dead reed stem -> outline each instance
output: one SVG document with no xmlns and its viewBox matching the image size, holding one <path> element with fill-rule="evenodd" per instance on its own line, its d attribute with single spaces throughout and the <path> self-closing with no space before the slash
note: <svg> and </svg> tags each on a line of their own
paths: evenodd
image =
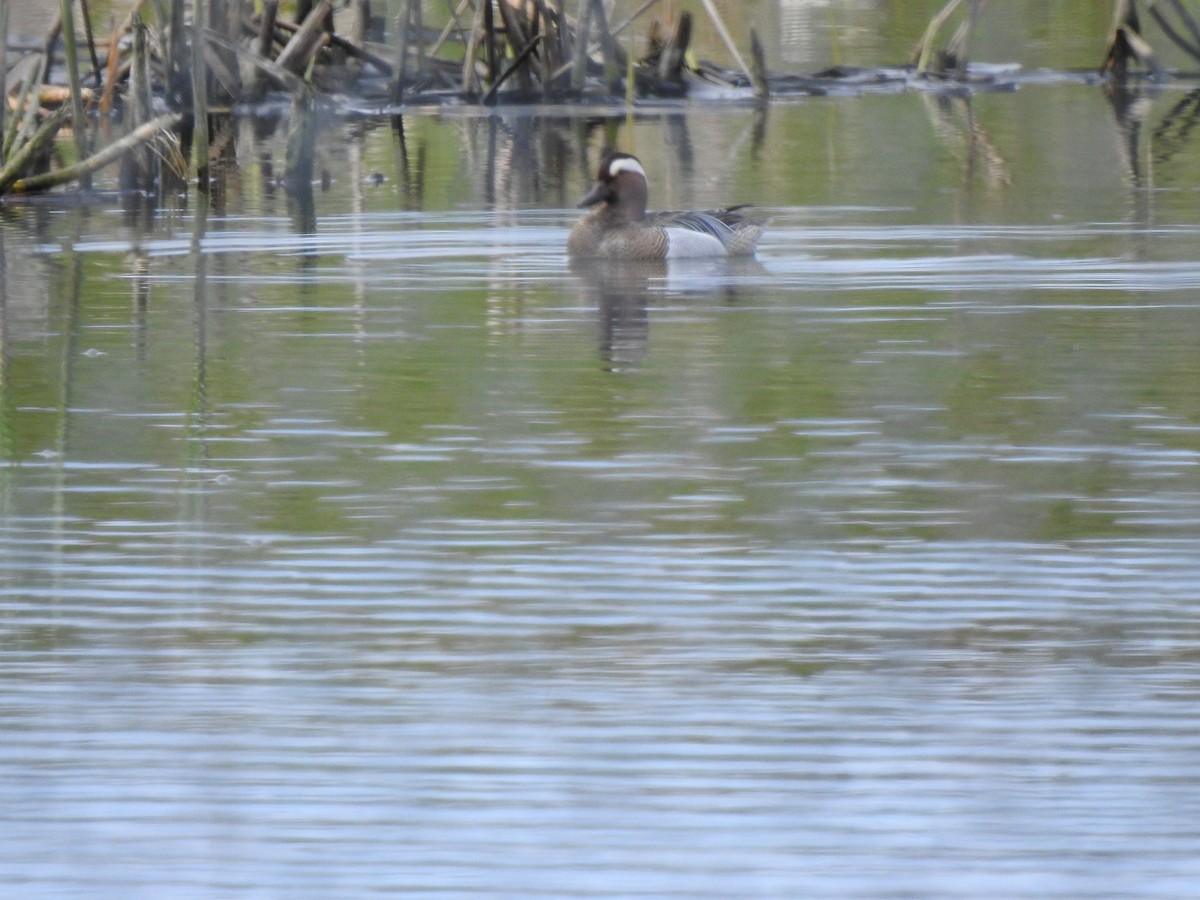
<svg viewBox="0 0 1200 900">
<path fill-rule="evenodd" d="M 9 0 L 0 0 L 0 149 L 5 145 L 5 131 L 8 93 L 7 88 L 7 54 L 9 11 Z M 0 156 L 0 164 L 4 157 Z"/>
<path fill-rule="evenodd" d="M 96 49 L 90 13 L 88 4 L 88 0 L 80 0 L 81 17 L 84 27 L 86 41 L 92 66 L 92 73 L 97 89 L 101 86 L 100 64 Z"/>
<path fill-rule="evenodd" d="M 454 10 L 439 36 L 428 51 L 430 56 L 435 56 L 453 31 L 459 27 L 458 19 L 466 9 L 471 0 L 460 0 L 459 4 Z"/>
<path fill-rule="evenodd" d="M 71 0 L 60 0 L 60 14 L 62 21 L 62 32 L 71 99 L 72 122 L 78 162 L 84 160 L 88 155 L 87 123 L 83 105 L 72 4 Z M 85 172 L 81 178 L 81 188 L 90 189 L 90 172 Z"/>
<path fill-rule="evenodd" d="M 751 74 L 750 79 L 756 95 L 760 100 L 766 100 L 769 96 L 769 90 L 768 77 L 764 51 L 756 30 L 752 28 L 750 33 L 751 41 L 750 47 L 751 55 Z"/>
<path fill-rule="evenodd" d="M 514 59 L 494 82 L 482 99 L 483 104 L 490 104 L 498 90 L 509 77 L 523 66 L 526 60 L 533 51 L 542 41 L 542 35 L 536 35 Z"/>
<path fill-rule="evenodd" d="M 209 146 L 207 68 L 204 63 L 204 50 L 208 0 L 194 0 L 193 13 L 191 78 L 192 84 L 193 152 L 198 181 L 202 186 L 207 187 L 209 178 Z M 177 5 L 183 5 L 177 0 Z"/>
<path fill-rule="evenodd" d="M 332 12 L 331 0 L 321 0 L 318 4 L 312 9 L 275 60 L 277 65 L 298 75 L 302 75 L 308 67 L 321 42 L 326 17 Z"/>
<path fill-rule="evenodd" d="M 24 172 L 31 167 L 34 161 L 51 146 L 59 131 L 70 118 L 70 109 L 64 105 L 51 114 L 32 135 L 29 139 L 18 144 L 0 172 L 0 194 L 7 193 L 11 186 L 19 180 Z"/>
<path fill-rule="evenodd" d="M 485 19 L 485 10 L 489 3 L 484 0 L 480 0 L 476 5 L 473 19 L 466 43 L 463 62 L 461 88 L 464 95 L 473 96 L 477 93 L 478 77 L 475 68 L 475 58 Z"/>
<path fill-rule="evenodd" d="M 575 92 L 582 92 L 585 83 L 587 63 L 589 54 L 589 39 L 592 23 L 593 3 L 589 0 L 581 0 L 582 7 L 581 12 L 577 20 L 574 53 L 571 74 L 571 89 Z"/>
<path fill-rule="evenodd" d="M 704 6 L 715 27 L 738 66 L 750 81 L 754 82 L 754 77 L 739 52 L 715 5 L 712 0 L 702 0 Z"/>
</svg>

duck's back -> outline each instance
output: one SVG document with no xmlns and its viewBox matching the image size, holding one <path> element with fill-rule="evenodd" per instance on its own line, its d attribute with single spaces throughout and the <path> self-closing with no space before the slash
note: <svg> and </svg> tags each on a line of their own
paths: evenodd
<svg viewBox="0 0 1200 900">
<path fill-rule="evenodd" d="M 677 257 L 696 256 L 709 257 L 727 255 L 733 256 L 753 254 L 763 231 L 762 225 L 755 220 L 748 219 L 735 208 L 699 212 L 664 212 L 648 217 L 648 222 L 664 229 L 668 233 L 670 244 L 669 256 Z"/>
</svg>

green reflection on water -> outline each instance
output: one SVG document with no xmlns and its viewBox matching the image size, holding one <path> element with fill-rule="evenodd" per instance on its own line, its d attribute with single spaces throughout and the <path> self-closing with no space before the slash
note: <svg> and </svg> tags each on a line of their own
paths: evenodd
<svg viewBox="0 0 1200 900">
<path fill-rule="evenodd" d="M 918 95 L 825 99 L 756 111 L 738 108 L 648 115 L 617 131 L 653 171 L 656 205 L 701 206 L 742 199 L 770 204 L 776 218 L 760 269 L 715 289 L 701 278 L 680 289 L 662 273 L 645 276 L 613 307 L 604 286 L 567 270 L 559 244 L 570 216 L 556 211 L 583 191 L 596 138 L 577 120 L 416 116 L 399 137 L 386 129 L 327 130 L 323 153 L 339 175 L 315 196 L 315 234 L 297 234 L 284 196 L 261 179 L 275 145 L 241 148 L 242 165 L 206 226 L 200 254 L 163 250 L 193 240 L 197 221 L 187 206 L 167 209 L 144 231 L 110 208 L 14 211 L 6 225 L 4 422 L 13 510 L 58 512 L 88 520 L 186 517 L 240 530 L 380 537 L 435 519 L 591 522 L 649 532 L 733 535 L 742 540 L 993 537 L 1059 540 L 1186 531 L 1186 504 L 1170 512 L 1171 494 L 1187 494 L 1200 442 L 1196 312 L 1191 291 L 1153 282 L 1157 265 L 1190 262 L 1191 209 L 1200 175 L 1194 153 L 1164 157 L 1155 173 L 1176 187 L 1149 193 L 1119 153 L 1096 155 L 1097 134 L 1119 147 L 1127 136 L 1099 89 L 1065 85 L 935 104 Z M 1118 275 L 1121 261 L 1145 262 L 1146 282 L 1096 288 L 1085 267 L 1097 259 Z M 1140 112 L 1148 126 L 1177 107 L 1178 95 L 1147 91 Z M 996 180 L 974 168 L 983 137 L 1007 176 Z M 530 239 L 491 256 L 487 246 L 507 234 Z M 282 234 L 295 242 L 256 253 L 253 241 Z M 124 249 L 86 249 L 116 234 Z M 971 270 L 983 265 L 990 282 L 973 285 Z"/>
</svg>

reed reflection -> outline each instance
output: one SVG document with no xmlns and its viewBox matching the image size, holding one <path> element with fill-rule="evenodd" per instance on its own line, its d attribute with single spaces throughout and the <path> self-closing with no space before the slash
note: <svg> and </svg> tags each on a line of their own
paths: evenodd
<svg viewBox="0 0 1200 900">
<path fill-rule="evenodd" d="M 10 326 L 8 304 L 8 272 L 6 246 L 4 229 L 0 227 L 0 460 L 6 463 L 11 462 L 16 458 L 13 440 L 10 357 L 9 349 L 10 337 Z M 7 490 L 11 480 L 5 475 L 0 475 L 0 497 L 4 498 L 4 508 L 7 508 Z M 10 467 L 4 466 L 3 470 L 6 474 Z"/>
<path fill-rule="evenodd" d="M 1187 150 L 1200 119 L 1200 88 L 1190 92 L 1172 106 L 1153 129 L 1152 136 L 1153 158 L 1155 165 L 1163 165 L 1171 162 Z"/>
<path fill-rule="evenodd" d="M 615 372 L 637 370 L 648 353 L 651 309 L 656 300 L 668 299 L 686 302 L 716 301 L 729 305 L 741 302 L 747 294 L 754 279 L 767 271 L 757 259 L 619 261 L 600 259 L 575 258 L 570 261 L 570 271 L 581 286 L 583 299 L 597 308 L 599 327 L 599 356 L 606 370 Z"/>
<path fill-rule="evenodd" d="M 927 94 L 921 96 L 927 115 L 938 139 L 962 165 L 963 185 L 968 192 L 979 178 L 989 193 L 997 192 L 1012 185 L 1012 175 L 1007 161 L 975 114 L 970 95 Z"/>
<path fill-rule="evenodd" d="M 463 146 L 468 166 L 476 182 L 476 193 L 491 209 L 512 210 L 528 207 L 565 207 L 574 205 L 567 176 L 573 161 L 585 156 L 579 130 L 586 134 L 589 125 L 572 120 L 554 120 L 539 116 L 513 115 L 466 122 Z"/>
<path fill-rule="evenodd" d="M 1130 189 L 1133 222 L 1147 227 L 1155 220 L 1155 189 L 1163 180 L 1171 180 L 1173 165 L 1189 160 L 1186 152 L 1200 118 L 1200 90 L 1191 91 L 1171 106 L 1152 128 L 1148 125 L 1155 106 L 1155 100 L 1161 92 L 1160 87 L 1134 88 L 1123 83 L 1106 86 L 1105 94 L 1114 117 L 1126 181 Z"/>
<path fill-rule="evenodd" d="M 1153 105 L 1152 100 L 1139 89 L 1131 89 L 1122 82 L 1106 88 L 1105 95 L 1111 107 L 1120 137 L 1119 147 L 1129 183 L 1133 189 L 1138 190 L 1146 186 L 1148 174 L 1142 163 L 1141 140 L 1145 121 Z"/>
<path fill-rule="evenodd" d="M 394 140 L 395 170 L 403 209 L 424 209 L 427 151 L 427 142 L 420 139 L 416 141 L 415 150 L 411 148 L 403 116 L 394 116 L 391 121 Z"/>
<path fill-rule="evenodd" d="M 648 307 L 653 286 L 662 284 L 666 274 L 666 263 L 661 261 L 631 262 L 620 263 L 607 260 L 573 259 L 570 264 L 572 273 L 580 283 L 585 301 L 597 308 L 599 325 L 599 356 L 606 370 L 615 372 L 638 368 L 646 355 L 649 333 Z"/>
</svg>

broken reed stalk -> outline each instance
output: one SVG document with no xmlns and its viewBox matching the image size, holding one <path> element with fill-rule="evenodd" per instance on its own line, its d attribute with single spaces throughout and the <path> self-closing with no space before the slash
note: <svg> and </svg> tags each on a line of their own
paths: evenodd
<svg viewBox="0 0 1200 900">
<path fill-rule="evenodd" d="M 0 152 L 0 160 L 7 160 L 19 145 L 32 134 L 37 125 L 37 112 L 36 91 L 44 77 L 46 69 L 46 57 L 43 53 L 31 70 L 27 72 L 20 89 L 20 97 L 15 111 L 20 117 L 14 128 L 10 127 L 5 136 L 3 148 Z"/>
<path fill-rule="evenodd" d="M 960 4 L 962 0 L 950 0 L 930 21 L 916 49 L 915 55 L 917 75 L 924 75 L 928 70 L 933 53 L 934 44 L 937 34 L 941 30 Z"/>
<path fill-rule="evenodd" d="M 198 181 L 202 187 L 207 187 L 209 174 L 209 138 L 208 115 L 207 68 L 204 63 L 205 32 L 207 21 L 207 0 L 194 0 L 193 11 L 191 76 L 193 131 L 193 152 Z M 177 6 L 182 6 L 181 0 L 174 0 Z"/>
<path fill-rule="evenodd" d="M 1100 71 L 1119 81 L 1126 79 L 1130 60 L 1138 60 L 1150 68 L 1153 76 L 1158 77 L 1163 74 L 1163 69 L 1149 43 L 1142 37 L 1134 0 L 1116 0 L 1114 7 L 1113 25 L 1110 40 Z"/>
<path fill-rule="evenodd" d="M 222 103 L 231 103 L 241 95 L 241 77 L 238 55 L 221 45 L 215 45 L 210 41 L 204 45 L 206 64 L 209 70 L 210 91 L 217 91 Z M 222 35 L 240 34 L 241 22 L 235 7 L 241 5 L 231 0 L 210 0 L 208 33 Z"/>
<path fill-rule="evenodd" d="M 564 62 L 569 62 L 571 58 L 572 27 L 568 22 L 562 3 L 549 0 L 539 0 L 543 8 L 543 19 L 548 22 L 552 22 L 554 27 L 554 44 L 547 56 L 548 67 L 547 80 L 550 85 L 555 84 L 561 76 L 555 73 L 560 71 Z"/>
<path fill-rule="evenodd" d="M 954 61 L 956 69 L 956 76 L 961 80 L 966 79 L 970 40 L 973 34 L 983 7 L 987 0 L 968 0 L 968 8 L 966 17 L 960 25 L 948 46 L 947 52 Z"/>
<path fill-rule="evenodd" d="M 541 51 L 538 55 L 538 80 L 540 84 L 543 100 L 548 100 L 552 79 L 552 72 L 560 57 L 561 41 L 557 32 L 558 24 L 544 0 L 534 0 L 535 14 L 533 28 L 535 35 L 542 35 Z"/>
<path fill-rule="evenodd" d="M 408 71 L 408 49 L 409 39 L 413 31 L 413 12 L 414 0 L 404 0 L 400 6 L 400 12 L 396 12 L 396 41 L 398 45 L 396 49 L 396 61 L 391 73 L 391 89 L 389 93 L 390 101 L 395 104 L 400 103 L 404 95 L 404 78 Z M 415 6 L 420 8 L 420 0 L 416 0 Z"/>
<path fill-rule="evenodd" d="M 571 71 L 571 89 L 575 92 L 582 92 L 585 83 L 587 64 L 589 53 L 589 38 L 591 29 L 593 4 L 588 0 L 581 0 L 583 8 L 577 22 L 575 40 L 574 55 Z"/>
<path fill-rule="evenodd" d="M 43 174 L 14 180 L 11 184 L 11 190 L 15 193 L 39 191 L 75 180 L 83 180 L 91 174 L 115 161 L 124 154 L 169 131 L 181 122 L 182 114 L 170 113 L 158 117 L 138 127 L 119 140 L 74 165 Z M 1 192 L 5 185 L 0 184 Z"/>
<path fill-rule="evenodd" d="M 397 15 L 397 40 L 398 46 L 389 95 L 390 102 L 395 105 L 402 101 L 405 76 L 407 68 L 408 47 L 409 41 L 412 0 L 403 0 Z"/>
<path fill-rule="evenodd" d="M 133 124 L 139 126 L 150 120 L 152 109 L 152 88 L 150 80 L 150 68 L 147 33 L 149 29 L 138 17 L 132 24 L 133 34 L 133 55 L 130 79 L 130 91 L 128 105 L 132 108 Z"/>
<path fill-rule="evenodd" d="M 628 54 L 626 58 L 625 95 L 625 105 L 632 110 L 634 103 L 636 92 L 635 65 L 633 54 Z"/>
<path fill-rule="evenodd" d="M 264 0 L 257 39 L 254 48 L 256 60 L 268 59 L 274 43 L 274 36 L 279 4 L 277 0 Z M 266 89 L 266 82 L 263 71 L 256 65 L 247 73 L 244 85 L 246 99 L 253 103 L 260 100 Z"/>
<path fill-rule="evenodd" d="M 422 77 L 426 70 L 423 11 L 423 5 L 421 0 L 409 0 L 412 8 L 410 19 L 410 35 L 415 35 L 415 48 L 417 64 L 417 70 L 416 74 L 418 78 Z"/>
<path fill-rule="evenodd" d="M 485 18 L 485 9 L 491 5 L 487 2 L 480 2 L 476 5 L 471 27 L 467 39 L 464 54 L 461 84 L 462 93 L 467 96 L 473 96 L 477 93 L 478 78 L 475 68 L 475 57 Z"/>
<path fill-rule="evenodd" d="M 28 140 L 19 143 L 4 167 L 0 169 L 0 194 L 6 193 L 11 186 L 20 179 L 22 173 L 29 168 L 37 158 L 51 146 L 61 128 L 70 119 L 70 109 L 65 105 L 55 110 L 41 125 Z"/>
<path fill-rule="evenodd" d="M 107 53 L 100 105 L 101 114 L 106 114 L 111 110 L 120 67 L 120 55 L 118 47 L 119 41 L 123 31 L 118 29 L 118 25 L 114 22 L 110 37 L 109 48 Z"/>
<path fill-rule="evenodd" d="M 754 78 L 749 68 L 741 56 L 733 40 L 712 0 L 702 0 L 704 6 L 716 29 L 739 67 L 753 84 Z"/>
<path fill-rule="evenodd" d="M 96 49 L 90 13 L 88 4 L 88 0 L 80 0 L 81 15 L 85 33 L 85 37 L 92 66 L 92 74 L 97 88 L 101 87 L 100 64 Z"/>
<path fill-rule="evenodd" d="M 83 161 L 88 155 L 87 125 L 83 105 L 72 4 L 72 0 L 60 0 L 60 13 L 62 20 L 62 32 L 71 98 L 72 128 L 77 154 L 77 161 Z M 81 180 L 81 187 L 86 190 L 91 188 L 90 172 L 85 172 Z"/>
<path fill-rule="evenodd" d="M 458 20 L 463 13 L 471 0 L 460 0 L 459 4 L 454 10 L 450 18 L 428 52 L 431 57 L 436 55 L 449 37 L 459 26 Z"/>
<path fill-rule="evenodd" d="M 575 35 L 574 55 L 571 60 L 563 63 L 554 69 L 550 77 L 554 80 L 571 71 L 571 89 L 576 92 L 581 91 L 586 73 L 586 62 L 592 48 L 591 33 L 596 30 L 593 20 L 593 4 L 588 0 L 581 0 L 582 9 L 576 24 Z M 613 46 L 617 35 L 660 0 L 646 0 L 641 7 L 610 31 L 606 27 L 603 37 L 596 43 L 603 50 L 603 42 L 607 41 Z M 565 26 L 565 19 L 560 8 L 558 12 L 559 29 L 563 44 L 565 57 L 569 30 Z M 624 54 L 618 50 L 616 57 L 617 63 Z M 680 15 L 690 15 L 685 12 Z"/>
<path fill-rule="evenodd" d="M 604 82 L 610 91 L 615 90 L 623 68 L 622 61 L 623 54 L 619 46 L 609 31 L 607 17 L 602 0 L 592 0 L 593 8 L 593 22 L 594 28 L 599 37 L 604 75 Z"/>
<path fill-rule="evenodd" d="M 492 85 L 482 99 L 482 103 L 489 104 L 494 98 L 497 91 L 511 75 L 522 67 L 529 56 L 542 41 L 543 36 L 539 34 L 535 36 L 509 65 L 505 69 Z"/>
<path fill-rule="evenodd" d="M 147 27 L 138 17 L 133 24 L 133 44 L 128 97 L 124 107 L 124 120 L 127 131 L 131 131 L 151 120 L 152 110 L 152 92 L 150 77 Z M 147 146 L 139 146 L 132 149 L 121 158 L 120 184 L 125 188 L 150 190 L 157 181 L 158 168 L 156 164 L 159 158 Z"/>
<path fill-rule="evenodd" d="M 305 89 L 306 85 L 302 77 L 295 75 L 291 72 L 282 68 L 274 61 L 268 58 L 260 58 L 251 56 L 247 59 L 254 67 L 266 73 L 281 85 L 284 90 L 293 94 Z M 222 47 L 231 52 L 238 52 L 238 45 L 232 40 L 226 37 L 208 32 L 208 43 Z"/>
<path fill-rule="evenodd" d="M 9 6 L 8 0 L 0 0 L 0 148 L 4 147 L 6 134 L 5 130 L 7 107 L 7 46 L 8 40 Z M 3 164 L 3 156 L 0 156 L 0 164 Z"/>
<path fill-rule="evenodd" d="M 0 159 L 7 160 L 22 144 L 33 136 L 38 126 L 38 113 L 39 109 L 38 96 L 41 85 L 46 81 L 55 44 L 61 31 L 62 16 L 58 15 L 44 38 L 42 48 L 35 64 L 27 74 L 22 86 L 17 110 L 21 118 L 17 128 L 10 128 L 5 135 L 3 149 L 0 153 Z"/>
<path fill-rule="evenodd" d="M 769 88 L 767 70 L 764 51 L 756 30 L 752 27 L 750 31 L 751 73 L 751 81 L 756 97 L 765 101 L 769 96 Z"/>
<path fill-rule="evenodd" d="M 269 57 L 274 41 L 274 33 L 277 20 L 279 4 L 278 0 L 264 0 L 257 42 L 255 48 L 257 55 L 261 58 Z"/>
<path fill-rule="evenodd" d="M 166 50 L 167 56 L 166 63 L 168 86 L 168 102 L 174 109 L 184 106 L 188 90 L 189 74 L 186 64 L 184 36 L 185 29 L 184 8 L 184 0 L 171 0 L 169 19 L 170 24 Z"/>
<path fill-rule="evenodd" d="M 360 47 L 364 46 L 367 40 L 371 17 L 369 0 L 353 0 L 349 5 L 353 12 L 353 16 L 350 27 L 349 41 L 354 45 Z"/>
<path fill-rule="evenodd" d="M 690 42 L 693 20 L 690 12 L 682 11 L 666 37 L 659 52 L 658 73 L 659 80 L 666 83 L 679 84 L 683 82 L 683 73 L 686 55 Z"/>
<path fill-rule="evenodd" d="M 483 36 L 485 46 L 486 74 L 488 82 L 493 84 L 499 73 L 499 64 L 495 37 L 494 8 L 491 0 L 478 0 L 484 4 L 483 27 Z"/>
<path fill-rule="evenodd" d="M 528 56 L 524 52 L 527 47 L 528 41 L 525 35 L 525 30 L 514 9 L 506 2 L 501 1 L 497 6 L 499 10 L 508 44 L 513 54 L 524 58 Z M 518 68 L 510 64 L 506 69 L 505 78 L 514 73 L 519 75 L 521 89 L 528 90 L 531 86 L 531 79 L 528 69 L 524 67 Z M 489 89 L 489 94 L 494 93 Z M 492 86 L 495 87 L 495 79 Z"/>
<path fill-rule="evenodd" d="M 592 4 L 587 0 L 583 0 L 581 13 L 577 22 L 574 36 L 575 46 L 574 55 L 570 61 L 566 61 L 554 68 L 550 77 L 552 81 L 569 72 L 572 74 L 572 90 L 577 92 L 582 90 L 583 75 L 576 75 L 582 65 L 582 72 L 586 75 L 586 61 L 591 49 L 590 35 L 593 30 L 592 19 Z M 660 0 L 645 0 L 642 6 L 609 32 L 607 36 L 613 39 Z M 566 26 L 566 20 L 559 3 L 557 10 L 558 29 L 563 47 L 562 57 L 566 58 L 569 42 L 569 30 Z M 681 15 L 691 15 L 685 11 Z"/>
<path fill-rule="evenodd" d="M 323 39 L 325 43 L 345 52 L 350 56 L 360 60 L 370 65 L 382 74 L 389 77 L 393 74 L 394 68 L 392 64 L 369 51 L 357 46 L 349 40 L 333 33 L 325 32 Z M 275 23 L 278 29 L 293 34 L 301 27 L 295 23 L 278 17 Z M 235 44 L 231 41 L 225 40 L 231 49 L 236 48 Z M 270 43 L 264 56 L 270 52 Z M 273 35 L 269 35 L 268 40 L 273 41 Z M 210 41 L 214 40 L 214 36 L 209 34 Z"/>
<path fill-rule="evenodd" d="M 275 60 L 277 65 L 297 75 L 304 73 L 322 42 L 326 18 L 332 11 L 331 0 L 321 0 L 309 13 Z"/>
</svg>

